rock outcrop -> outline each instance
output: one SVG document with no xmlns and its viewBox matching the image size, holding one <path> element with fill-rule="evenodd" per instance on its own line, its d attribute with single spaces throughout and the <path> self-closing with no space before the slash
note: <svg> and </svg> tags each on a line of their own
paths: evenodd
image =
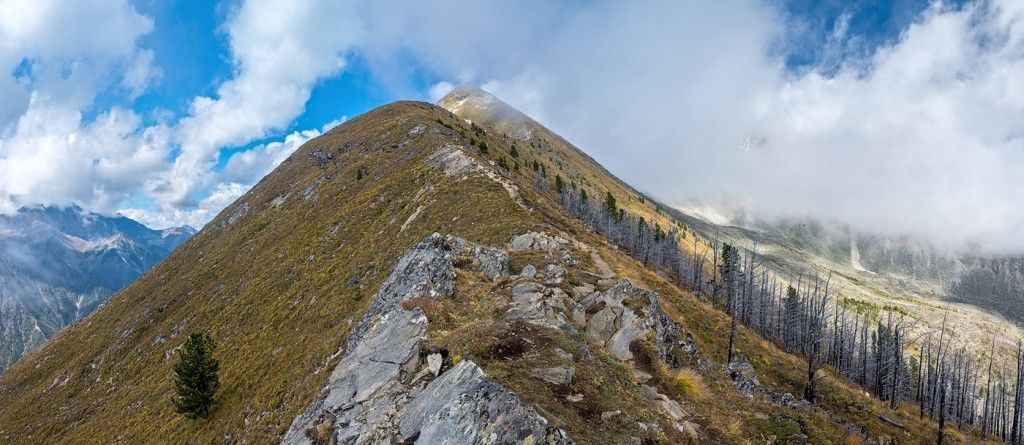
<svg viewBox="0 0 1024 445">
<path fill-rule="evenodd" d="M 506 443 L 572 444 L 565 432 L 556 428 L 513 393 L 487 377 L 479 367 L 470 361 L 463 361 L 443 372 L 439 353 L 421 354 L 421 346 L 427 335 L 427 317 L 420 308 L 407 309 L 401 304 L 414 298 L 440 299 L 451 295 L 455 288 L 454 258 L 462 256 L 473 257 L 482 274 L 493 280 L 509 271 L 508 259 L 503 252 L 473 244 L 457 238 L 434 234 L 408 251 L 399 259 L 363 317 L 349 335 L 345 355 L 334 369 L 319 397 L 293 421 L 282 442 L 290 444 L 334 443 L 354 444 L 407 443 L 415 442 L 435 444 Z"/>
<path fill-rule="evenodd" d="M 584 314 L 593 314 L 586 317 L 586 338 L 590 344 L 605 347 L 612 356 L 624 361 L 633 359 L 630 344 L 635 340 L 644 338 L 650 331 L 662 359 L 672 367 L 678 367 L 684 361 L 693 359 L 698 353 L 692 338 L 686 335 L 682 327 L 663 313 L 658 303 L 658 294 L 647 290 L 638 288 L 627 280 L 616 281 L 608 290 L 601 292 L 593 291 L 579 302 Z"/>
<path fill-rule="evenodd" d="M 530 232 L 516 236 L 510 241 L 510 251 L 514 252 L 528 250 L 541 251 L 551 253 L 561 249 L 569 243 L 569 241 L 559 236 L 552 236 L 542 232 Z"/>
</svg>

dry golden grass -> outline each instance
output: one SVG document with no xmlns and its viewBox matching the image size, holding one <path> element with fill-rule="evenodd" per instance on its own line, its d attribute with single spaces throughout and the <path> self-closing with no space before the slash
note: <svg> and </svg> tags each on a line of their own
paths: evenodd
<svg viewBox="0 0 1024 445">
<path fill-rule="evenodd" d="M 708 397 L 709 392 L 704 384 L 702 376 L 692 369 L 684 368 L 675 372 L 675 375 L 672 381 L 673 388 L 687 400 L 694 402 L 699 402 Z"/>
</svg>

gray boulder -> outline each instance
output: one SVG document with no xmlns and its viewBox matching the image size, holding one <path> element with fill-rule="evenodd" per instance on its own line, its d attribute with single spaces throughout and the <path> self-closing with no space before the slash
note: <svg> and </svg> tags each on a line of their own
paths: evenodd
<svg viewBox="0 0 1024 445">
<path fill-rule="evenodd" d="M 506 277 L 510 275 L 510 264 L 508 256 L 504 251 L 493 248 L 481 246 L 474 246 L 473 251 L 479 264 L 479 268 L 481 273 L 490 280 Z"/>
<path fill-rule="evenodd" d="M 528 250 L 541 251 L 549 253 L 553 253 L 562 249 L 569 242 L 563 238 L 556 236 L 552 236 L 542 232 L 527 232 L 527 233 L 513 237 L 509 245 L 510 251 L 515 252 Z"/>
<path fill-rule="evenodd" d="M 756 371 L 746 358 L 741 354 L 737 354 L 727 366 L 727 372 L 734 385 L 739 391 L 743 395 L 748 398 L 752 398 L 757 390 L 761 388 Z"/>
<path fill-rule="evenodd" d="M 520 273 L 521 276 L 527 278 L 533 278 L 537 273 L 536 267 L 532 265 L 528 265 L 524 267 Z"/>
<path fill-rule="evenodd" d="M 530 375 L 532 377 L 540 379 L 556 385 L 567 385 L 572 383 L 575 373 L 575 368 L 571 367 L 553 367 L 549 368 L 538 368 L 531 370 Z"/>
<path fill-rule="evenodd" d="M 463 361 L 427 385 L 401 412 L 398 430 L 403 438 L 416 437 L 416 443 L 433 444 L 475 444 L 479 443 L 500 444 L 572 444 L 565 431 L 553 427 L 533 409 L 522 403 L 518 396 L 485 376 L 482 370 L 470 361 Z"/>
</svg>

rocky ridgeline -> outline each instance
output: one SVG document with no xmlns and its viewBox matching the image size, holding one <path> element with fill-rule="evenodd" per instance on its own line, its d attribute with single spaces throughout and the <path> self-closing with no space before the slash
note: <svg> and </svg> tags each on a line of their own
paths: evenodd
<svg viewBox="0 0 1024 445">
<path fill-rule="evenodd" d="M 577 266 L 577 262 L 569 252 L 570 247 L 590 252 L 597 264 L 607 267 L 596 251 L 581 243 L 542 233 L 530 232 L 513 238 L 508 248 L 514 252 L 528 250 L 543 252 L 555 259 L 539 268 L 529 264 L 509 280 L 511 305 L 504 318 L 509 321 L 524 321 L 535 325 L 562 330 L 574 337 L 582 337 L 590 348 L 604 348 L 612 357 L 632 365 L 634 357 L 630 347 L 636 341 L 651 338 L 660 357 L 669 368 L 678 368 L 685 364 L 696 364 L 700 354 L 691 336 L 660 309 L 658 294 L 635 286 L 629 281 L 604 278 L 595 284 L 586 283 L 573 287 L 571 293 L 564 292 L 560 286 L 567 276 L 567 268 Z M 691 436 L 696 436 L 696 425 L 685 420 L 690 416 L 679 403 L 646 384 L 651 376 L 635 368 L 634 373 L 650 406 L 670 419 L 674 428 Z M 535 368 L 530 375 L 554 384 L 568 384 L 572 379 L 575 369 L 571 367 Z M 614 411 L 602 414 L 603 419 L 617 415 Z M 583 355 L 590 354 L 589 349 L 583 348 Z"/>
<path fill-rule="evenodd" d="M 454 294 L 456 283 L 455 266 L 470 261 L 478 273 L 498 284 L 494 291 L 509 298 L 503 319 L 559 330 L 581 340 L 579 359 L 593 359 L 591 348 L 603 348 L 613 357 L 632 365 L 631 344 L 637 340 L 653 340 L 660 356 L 671 369 L 698 360 L 699 352 L 688 334 L 660 310 L 657 293 L 635 287 L 627 280 L 600 279 L 596 285 L 588 283 L 562 290 L 570 268 L 580 265 L 569 248 L 588 250 L 587 246 L 558 237 L 532 232 L 513 238 L 508 249 L 514 252 L 529 250 L 544 252 L 550 261 L 539 268 L 529 264 L 517 275 L 511 275 L 508 255 L 503 250 L 477 245 L 455 237 L 434 234 L 405 253 L 395 265 L 366 312 L 348 336 L 345 355 L 336 366 L 317 400 L 293 421 L 282 443 L 297 444 L 330 443 L 358 444 L 371 443 L 528 443 L 569 444 L 572 440 L 511 391 L 486 376 L 478 366 L 467 359 L 454 365 L 443 350 L 431 350 L 427 344 L 429 319 L 419 307 L 408 309 L 404 303 L 414 299 L 440 300 Z M 686 421 L 689 415 L 678 402 L 644 384 L 652 377 L 637 370 L 635 374 L 651 407 L 669 418 L 673 427 L 695 436 L 696 425 Z M 569 385 L 576 371 L 572 365 L 532 369 L 529 375 L 554 385 Z M 558 354 L 574 358 L 569 352 L 555 350 Z M 616 416 L 614 411 L 601 416 Z"/>
<path fill-rule="evenodd" d="M 508 257 L 500 250 L 477 246 L 457 238 L 434 234 L 405 253 L 397 263 L 376 295 L 370 308 L 348 337 L 347 352 L 334 370 L 317 400 L 294 420 L 282 442 L 290 444 L 334 443 L 354 444 L 407 443 L 509 443 L 566 444 L 572 443 L 565 432 L 554 427 L 513 393 L 487 377 L 479 367 L 467 359 L 451 367 L 442 353 L 422 350 L 427 335 L 427 318 L 420 308 L 406 309 L 402 303 L 414 298 L 442 299 L 451 295 L 455 287 L 454 259 L 459 256 L 472 256 L 482 272 L 493 279 L 509 273 Z"/>
</svg>

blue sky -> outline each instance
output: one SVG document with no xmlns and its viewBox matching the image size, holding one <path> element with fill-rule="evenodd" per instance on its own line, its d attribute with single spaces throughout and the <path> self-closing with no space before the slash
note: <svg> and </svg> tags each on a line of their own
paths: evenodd
<svg viewBox="0 0 1024 445">
<path fill-rule="evenodd" d="M 123 213 L 152 226 L 202 225 L 305 141 L 332 125 L 395 99 L 433 100 L 460 81 L 479 84 L 571 139 L 627 181 L 675 206 L 712 206 L 725 213 L 741 209 L 769 217 L 815 216 L 876 231 L 921 234 L 940 239 L 954 227 L 973 227 L 951 242 L 976 243 L 981 237 L 1010 235 L 1012 224 L 1024 223 L 1024 209 L 1008 203 L 1024 194 L 1014 171 L 1023 165 L 1020 143 L 1023 94 L 1012 79 L 1019 73 L 1024 9 L 1011 0 L 965 2 L 801 0 L 668 1 L 642 5 L 600 1 L 550 2 L 364 2 L 239 0 L 227 2 L 96 0 L 67 4 L 51 0 L 0 0 L 0 94 L 7 99 L 0 106 L 0 212 L 35 203 L 82 206 L 102 213 Z M 721 180 L 736 171 L 743 181 Z"/>
</svg>

